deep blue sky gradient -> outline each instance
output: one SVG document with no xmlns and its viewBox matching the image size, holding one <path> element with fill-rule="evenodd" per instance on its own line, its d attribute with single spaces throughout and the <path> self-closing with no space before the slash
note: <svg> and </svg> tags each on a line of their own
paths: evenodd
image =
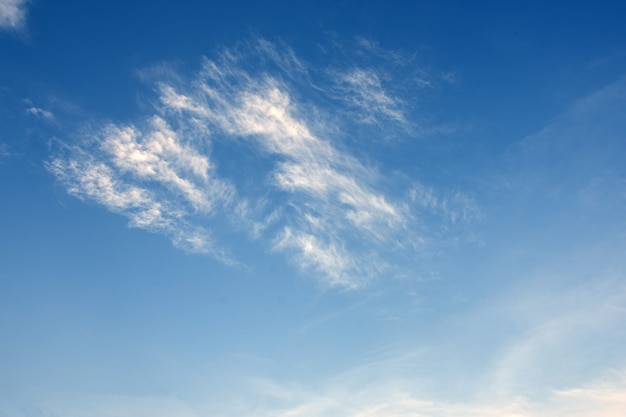
<svg viewBox="0 0 626 417">
<path fill-rule="evenodd" d="M 0 417 L 149 416 L 399 416 L 413 413 L 428 416 L 618 416 L 626 405 L 625 317 L 626 307 L 626 50 L 625 7 L 617 2 L 550 4 L 543 2 L 305 2 L 100 2 L 36 0 L 24 3 L 25 23 L 0 29 Z M 216 175 L 238 190 L 232 204 L 210 211 L 186 202 L 185 188 L 172 185 L 166 175 L 147 178 L 116 162 L 115 136 L 105 130 L 133 125 L 146 141 L 157 115 L 177 133 L 174 142 L 213 163 Z M 82 183 L 89 170 L 71 170 L 72 163 L 105 164 L 116 180 L 150 191 L 161 207 L 176 207 L 184 223 L 172 218 L 172 229 L 129 227 L 133 210 L 113 209 Z M 263 129 L 249 134 L 252 97 L 267 105 L 272 97 L 271 84 L 290 102 L 275 104 L 323 145 L 300 148 L 314 153 L 314 164 L 297 152 L 268 150 L 274 136 L 271 111 L 258 120 Z M 339 284 L 307 245 L 281 239 L 285 230 L 335 244 L 351 263 Z M 176 231 L 188 233 L 187 227 L 203 227 L 237 264 L 231 264 L 210 249 L 198 254 L 176 247 Z M 338 187 L 337 196 L 281 187 L 277 176 L 286 162 L 320 178 L 313 186 Z M 205 107 L 197 111 L 164 99 L 164 84 Z M 226 81 L 200 80 L 204 56 L 230 77 Z M 377 205 L 383 200 L 403 216 L 399 222 Z M 255 236 L 250 225 L 270 219 L 274 219 Z M 367 230 L 366 212 L 382 218 Z M 244 200 L 250 204 L 247 217 L 235 210 Z M 380 89 L 350 79 L 379 80 Z M 306 214 L 326 221 L 317 229 Z M 161 154 L 158 164 L 175 164 Z"/>
</svg>

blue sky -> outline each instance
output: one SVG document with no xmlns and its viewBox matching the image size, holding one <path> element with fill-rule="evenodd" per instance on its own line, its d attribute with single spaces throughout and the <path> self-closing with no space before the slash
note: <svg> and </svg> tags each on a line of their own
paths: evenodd
<svg viewBox="0 0 626 417">
<path fill-rule="evenodd" d="M 617 2 L 550 4 L 543 2 L 422 2 L 411 5 L 380 2 L 156 2 L 0 0 L 0 417 L 164 417 L 245 416 L 266 417 L 621 416 L 626 406 L 626 121 L 626 8 Z"/>
</svg>

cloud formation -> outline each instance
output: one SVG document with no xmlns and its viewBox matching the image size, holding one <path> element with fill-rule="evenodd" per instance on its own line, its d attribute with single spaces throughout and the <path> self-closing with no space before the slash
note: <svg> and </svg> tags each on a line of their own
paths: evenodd
<svg viewBox="0 0 626 417">
<path fill-rule="evenodd" d="M 4 143 L 0 143 L 0 162 L 4 159 L 9 159 L 12 155 L 12 154 L 8 145 Z"/>
<path fill-rule="evenodd" d="M 300 268 L 311 272 L 327 284 L 356 288 L 383 272 L 394 273 L 389 257 L 401 256 L 410 260 L 429 237 L 419 217 L 422 210 L 442 214 L 441 222 L 467 221 L 471 215 L 467 210 L 461 215 L 451 215 L 445 203 L 425 204 L 423 194 L 395 195 L 383 191 L 383 175 L 367 161 L 361 161 L 346 151 L 343 141 L 355 123 L 408 126 L 404 100 L 386 91 L 375 68 L 364 69 L 357 66 L 342 70 L 338 84 L 327 83 L 327 75 L 337 69 L 323 69 L 315 71 L 286 46 L 263 40 L 257 40 L 221 52 L 213 59 L 204 58 L 199 74 L 189 81 L 163 71 L 145 71 L 142 75 L 156 86 L 155 113 L 144 122 L 124 125 L 112 123 L 92 132 L 50 163 L 49 168 L 73 195 L 100 203 L 111 210 L 128 216 L 132 225 L 170 236 L 177 246 L 227 259 L 210 237 L 211 222 L 222 218 L 236 229 L 244 225 L 249 237 L 267 245 L 271 252 L 283 252 Z M 229 170 L 225 169 L 238 159 L 249 162 L 248 166 L 237 165 Z M 336 99 L 339 91 L 343 99 L 330 107 L 322 104 Z M 465 196 L 464 206 L 475 208 L 475 203 Z M 222 158 L 214 158 L 211 152 L 219 148 Z M 428 199 L 434 202 L 436 192 L 431 189 Z M 348 117 L 356 107 L 357 117 Z M 333 114 L 343 115 L 339 120 Z"/>
<path fill-rule="evenodd" d="M 406 386 L 374 383 L 361 390 L 338 385 L 327 391 L 315 393 L 295 385 L 280 385 L 270 380 L 260 379 L 249 380 L 247 385 L 257 391 L 265 400 L 255 406 L 249 406 L 250 398 L 236 407 L 225 407 L 218 413 L 223 416 L 252 417 L 316 417 L 321 415 L 331 417 L 541 417 L 561 416 L 582 417 L 622 417 L 626 401 L 626 379 L 623 372 L 616 372 L 602 379 L 572 389 L 548 391 L 541 400 L 519 397 L 503 401 L 490 401 L 482 402 L 464 401 L 460 402 L 429 400 L 422 399 Z M 186 402 L 183 398 L 129 395 L 64 395 L 40 401 L 39 409 L 50 415 L 69 417 L 89 415 L 106 417 L 111 415 L 124 416 L 166 417 L 173 416 L 203 417 L 215 414 L 215 405 L 208 407 L 201 401 Z M 18 406 L 0 401 L 0 410 L 16 416 L 30 416 Z M 283 407 L 267 406 L 276 403 L 289 404 Z"/>
<path fill-rule="evenodd" d="M 52 112 L 36 107 L 31 107 L 26 110 L 26 111 L 34 116 L 41 117 L 45 119 L 50 120 L 54 119 L 54 116 Z"/>
<path fill-rule="evenodd" d="M 204 227 L 192 223 L 188 220 L 189 214 L 195 211 L 210 213 L 216 203 L 230 199 L 232 191 L 228 183 L 212 178 L 210 163 L 207 158 L 179 142 L 177 136 L 163 119 L 155 117 L 148 121 L 142 130 L 132 126 L 108 125 L 87 139 L 79 146 L 72 146 L 65 149 L 66 156 L 60 156 L 48 163 L 48 168 L 65 186 L 69 193 L 83 199 L 95 201 L 110 210 L 128 216 L 131 226 L 167 235 L 178 248 L 197 253 L 208 253 L 228 263 L 232 262 L 223 252 L 215 248 L 209 233 Z"/>
<path fill-rule="evenodd" d="M 28 4 L 28 0 L 0 0 L 0 29 L 9 30 L 18 30 L 22 28 L 25 23 L 26 15 L 26 5 Z"/>
<path fill-rule="evenodd" d="M 562 416 L 590 417 L 598 415 L 612 417 L 621 416 L 626 405 L 626 371 L 620 358 L 624 339 L 621 329 L 626 311 L 626 293 L 621 274 L 615 274 L 612 268 L 602 271 L 594 267 L 598 279 L 573 288 L 561 287 L 549 291 L 542 285 L 532 290 L 520 291 L 520 287 L 472 309 L 460 311 L 437 324 L 438 331 L 457 337 L 450 350 L 445 347 L 451 342 L 428 344 L 423 336 L 417 336 L 414 346 L 383 345 L 366 354 L 366 361 L 337 373 L 317 379 L 306 376 L 307 383 L 276 381 L 266 378 L 252 378 L 248 380 L 246 398 L 261 398 L 267 406 L 225 415 L 239 415 L 309 417 L 316 416 L 392 417 L 409 416 L 448 417 L 452 416 L 535 417 Z M 561 271 L 572 279 L 577 275 L 585 276 L 589 273 L 578 265 L 568 274 L 556 263 Z M 611 346 L 617 356 L 612 358 L 609 349 L 603 349 L 602 355 L 590 354 L 590 345 L 593 353 L 598 346 Z M 489 342 L 480 344 L 481 353 L 474 351 L 472 339 L 483 339 Z M 553 265 L 540 272 L 541 276 L 554 273 Z M 480 357 L 486 350 L 487 358 L 482 368 Z"/>
<path fill-rule="evenodd" d="M 540 401 L 518 396 L 505 401 L 477 402 L 470 401 L 458 402 L 424 400 L 407 386 L 400 386 L 396 384 L 369 384 L 364 390 L 358 391 L 341 386 L 337 386 L 325 393 L 314 394 L 296 387 L 279 386 L 270 381 L 262 381 L 255 384 L 265 396 L 294 404 L 281 409 L 261 410 L 257 409 L 247 413 L 238 411 L 239 415 L 273 416 L 282 417 L 310 417 L 322 415 L 332 417 L 339 416 L 362 417 L 405 417 L 412 416 L 435 417 L 544 417 L 562 415 L 578 417 L 591 417 L 600 415 L 608 417 L 620 417 L 626 404 L 626 381 L 622 373 L 581 387 L 564 390 L 549 391 Z"/>
<path fill-rule="evenodd" d="M 352 105 L 359 109 L 362 116 L 362 122 L 370 124 L 376 124 L 380 123 L 380 117 L 389 119 L 404 125 L 408 123 L 404 112 L 402 108 L 402 104 L 398 99 L 388 95 L 383 86 L 379 76 L 374 70 L 357 68 L 337 75 L 337 88 L 345 95 L 345 99 Z"/>
</svg>

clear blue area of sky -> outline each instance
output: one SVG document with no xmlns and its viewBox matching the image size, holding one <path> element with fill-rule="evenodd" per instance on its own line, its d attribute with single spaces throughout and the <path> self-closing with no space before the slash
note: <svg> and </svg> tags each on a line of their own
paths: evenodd
<svg viewBox="0 0 626 417">
<path fill-rule="evenodd" d="M 0 417 L 406 416 L 621 416 L 626 405 L 626 27 L 626 5 L 616 2 L 445 2 L 333 1 L 217 2 L 0 0 Z"/>
</svg>

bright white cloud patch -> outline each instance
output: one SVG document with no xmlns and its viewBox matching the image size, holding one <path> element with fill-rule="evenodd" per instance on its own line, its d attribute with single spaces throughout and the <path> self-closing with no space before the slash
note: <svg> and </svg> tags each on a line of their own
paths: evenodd
<svg viewBox="0 0 626 417">
<path fill-rule="evenodd" d="M 189 214 L 195 211 L 210 213 L 217 202 L 228 202 L 231 198 L 232 188 L 226 183 L 212 178 L 208 159 L 180 143 L 165 121 L 159 118 L 152 118 L 142 130 L 132 126 L 118 127 L 110 124 L 80 146 L 66 148 L 66 156 L 59 156 L 47 166 L 66 187 L 70 193 L 84 199 L 92 200 L 115 212 L 128 216 L 131 225 L 169 236 L 177 247 L 193 252 L 209 253 L 227 262 L 231 262 L 222 252 L 214 247 L 209 232 L 204 228 L 189 221 Z"/>
<path fill-rule="evenodd" d="M 24 24 L 26 16 L 26 6 L 29 0 L 0 0 L 0 29 L 16 30 L 21 28 Z"/>
<path fill-rule="evenodd" d="M 375 69 L 354 67 L 341 73 L 338 84 L 326 83 L 328 74 L 339 70 L 325 68 L 315 71 L 298 58 L 291 49 L 262 40 L 224 51 L 213 59 L 204 59 L 201 71 L 194 79 L 188 81 L 153 75 L 157 96 L 156 111 L 147 122 L 129 125 L 111 124 L 90 134 L 63 157 L 56 158 L 49 167 L 74 195 L 97 201 L 112 210 L 128 215 L 132 225 L 168 235 L 180 246 L 199 252 L 222 254 L 216 248 L 226 242 L 214 243 L 207 237 L 214 221 L 228 221 L 234 229 L 248 227 L 248 235 L 276 252 L 285 252 L 296 265 L 312 272 L 327 284 L 355 288 L 384 271 L 394 274 L 389 261 L 398 256 L 406 263 L 415 257 L 415 250 L 428 239 L 428 231 L 420 220 L 421 212 L 445 213 L 438 220 L 444 222 L 466 219 L 470 215 L 451 216 L 444 200 L 432 207 L 413 192 L 410 197 L 393 195 L 382 190 L 382 174 L 343 150 L 343 141 L 354 125 L 362 123 L 393 127 L 408 125 L 404 100 L 386 90 Z M 212 148 L 220 148 L 221 159 L 212 157 Z"/>
</svg>

